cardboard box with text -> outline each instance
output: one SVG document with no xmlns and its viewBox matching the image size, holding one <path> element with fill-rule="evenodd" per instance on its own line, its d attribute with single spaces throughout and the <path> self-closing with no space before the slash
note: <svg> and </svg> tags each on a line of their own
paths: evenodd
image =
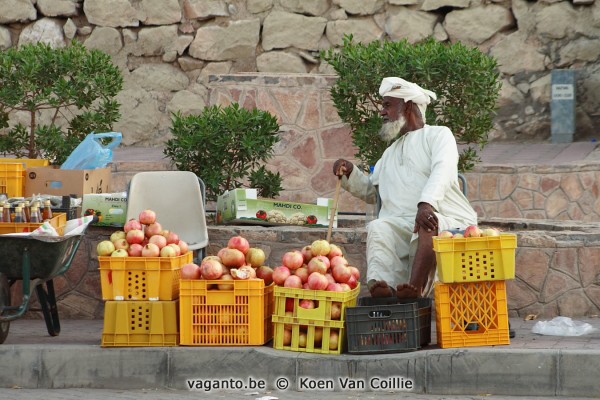
<svg viewBox="0 0 600 400">
<path fill-rule="evenodd" d="M 80 198 L 85 194 L 92 193 L 108 193 L 111 176 L 111 168 L 100 168 L 89 170 L 64 170 L 54 167 L 33 167 L 27 169 L 25 187 L 25 198 L 37 194 L 45 194 L 61 196 L 73 194 Z"/>
</svg>

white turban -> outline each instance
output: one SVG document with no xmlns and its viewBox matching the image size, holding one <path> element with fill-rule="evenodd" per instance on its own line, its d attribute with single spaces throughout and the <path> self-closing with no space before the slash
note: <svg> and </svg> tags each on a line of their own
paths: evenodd
<svg viewBox="0 0 600 400">
<path fill-rule="evenodd" d="M 424 123 L 425 121 L 425 116 L 426 106 L 431 102 L 431 98 L 437 99 L 436 93 L 422 88 L 418 85 L 397 77 L 387 77 L 382 80 L 379 90 L 379 94 L 383 97 L 387 96 L 390 97 L 400 98 L 406 101 L 411 101 L 417 105 L 422 115 Z"/>
</svg>

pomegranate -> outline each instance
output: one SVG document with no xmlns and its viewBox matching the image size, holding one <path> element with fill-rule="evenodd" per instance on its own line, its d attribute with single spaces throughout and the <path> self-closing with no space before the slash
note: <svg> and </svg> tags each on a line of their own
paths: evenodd
<svg viewBox="0 0 600 400">
<path fill-rule="evenodd" d="M 220 283 L 216 285 L 219 290 L 233 290 L 234 288 L 234 284 L 232 283 Z M 222 281 L 233 281 L 233 277 L 229 274 L 223 274 L 219 280 Z"/>
<path fill-rule="evenodd" d="M 323 332 L 323 328 L 321 327 L 315 327 L 314 330 L 314 342 L 315 344 L 320 343 L 322 342 Z"/>
<path fill-rule="evenodd" d="M 161 249 L 167 245 L 167 240 L 164 236 L 160 235 L 153 235 L 148 239 L 148 243 L 153 243 L 155 244 Z"/>
<path fill-rule="evenodd" d="M 178 235 L 174 232 L 173 231 L 169 231 L 166 236 L 165 236 L 167 240 L 167 244 L 176 244 L 178 243 L 180 239 Z"/>
<path fill-rule="evenodd" d="M 330 316 L 332 320 L 340 320 L 341 318 L 342 307 L 340 302 L 332 302 L 331 307 L 331 314 Z"/>
<path fill-rule="evenodd" d="M 284 329 L 283 334 L 283 346 L 289 346 L 291 345 L 292 337 L 292 331 L 287 329 Z"/>
<path fill-rule="evenodd" d="M 360 273 L 359 269 L 353 266 L 349 266 L 348 268 L 349 268 L 352 274 L 356 280 L 358 282 L 360 278 Z"/>
<path fill-rule="evenodd" d="M 299 268 L 303 265 L 304 261 L 304 257 L 300 251 L 295 250 L 293 251 L 286 252 L 283 256 L 282 260 L 282 264 L 287 267 L 291 270 L 295 270 Z"/>
<path fill-rule="evenodd" d="M 170 246 L 166 246 L 161 249 L 160 250 L 160 254 L 159 252 L 160 257 L 176 257 L 177 255 L 176 249 L 173 247 L 169 245 Z"/>
<path fill-rule="evenodd" d="M 324 262 L 322 258 L 327 258 L 322 256 L 316 256 L 318 257 L 313 257 L 309 262 L 307 266 L 308 273 L 311 274 L 314 272 L 318 272 L 319 273 L 324 274 L 328 271 L 329 265 Z"/>
<path fill-rule="evenodd" d="M 142 252 L 142 257 L 158 257 L 160 254 L 160 250 L 157 245 L 156 245 L 152 243 L 149 243 L 143 247 Z"/>
<path fill-rule="evenodd" d="M 131 219 L 125 223 L 123 229 L 125 233 L 129 232 L 129 231 L 134 229 L 141 230 L 143 229 L 142 225 L 138 220 L 134 219 Z"/>
<path fill-rule="evenodd" d="M 347 259 L 342 256 L 336 256 L 330 259 L 330 265 L 332 269 L 336 266 L 339 265 L 348 266 L 348 262 Z"/>
<path fill-rule="evenodd" d="M 273 281 L 273 269 L 267 266 L 261 266 L 256 269 L 256 274 L 257 278 L 263 279 L 265 283 L 265 287 L 266 286 L 270 285 Z"/>
<path fill-rule="evenodd" d="M 346 282 L 348 286 L 352 289 L 356 288 L 358 286 L 358 282 L 353 274 L 347 282 Z"/>
<path fill-rule="evenodd" d="M 329 283 L 337 283 L 333 277 L 331 273 L 326 273 L 325 276 Z"/>
<path fill-rule="evenodd" d="M 453 237 L 453 233 L 447 230 L 442 230 L 444 231 L 439 232 L 437 236 L 440 238 L 451 238 Z"/>
<path fill-rule="evenodd" d="M 127 250 L 123 249 L 118 249 L 114 251 L 113 251 L 110 256 L 113 257 L 128 257 L 128 253 Z"/>
<path fill-rule="evenodd" d="M 156 222 L 156 214 L 153 210 L 147 209 L 142 211 L 141 211 L 138 217 L 138 219 L 141 224 L 148 225 L 152 224 Z"/>
<path fill-rule="evenodd" d="M 330 259 L 338 256 L 343 257 L 343 253 L 340 247 L 334 244 L 330 244 L 330 250 L 328 254 L 327 255 Z"/>
<path fill-rule="evenodd" d="M 313 300 L 309 299 L 303 299 L 299 301 L 299 307 L 306 309 L 314 309 L 315 307 L 315 303 Z"/>
<path fill-rule="evenodd" d="M 123 249 L 127 251 L 129 247 L 129 242 L 128 244 L 127 240 L 122 238 L 123 239 L 118 239 L 113 242 L 115 249 L 115 250 L 122 249 Z"/>
<path fill-rule="evenodd" d="M 233 248 L 226 248 L 222 253 L 222 255 L 220 256 L 222 264 L 227 267 L 233 268 L 237 268 L 242 267 L 245 263 L 245 258 L 244 253 L 237 249 Z"/>
<path fill-rule="evenodd" d="M 229 248 L 236 249 L 240 251 L 244 254 L 246 254 L 250 246 L 248 240 L 241 236 L 234 236 L 229 239 L 227 246 Z"/>
<path fill-rule="evenodd" d="M 204 279 L 211 280 L 215 280 L 220 278 L 224 273 L 224 268 L 222 263 L 217 260 L 213 259 L 207 259 L 209 260 L 204 259 L 200 265 L 201 269 L 201 274 Z"/>
<path fill-rule="evenodd" d="M 98 243 L 96 248 L 98 256 L 108 256 L 110 255 L 116 250 L 114 244 L 109 240 L 104 240 Z"/>
<path fill-rule="evenodd" d="M 256 273 L 254 269 L 252 267 L 248 266 L 243 266 L 238 269 L 236 268 L 232 268 L 230 269 L 230 273 L 233 279 L 236 280 L 244 280 L 256 278 Z"/>
<path fill-rule="evenodd" d="M 337 331 L 336 330 L 332 330 L 330 331 L 329 342 L 329 349 L 332 350 L 337 350 L 339 345 L 339 335 Z"/>
<path fill-rule="evenodd" d="M 491 237 L 498 236 L 500 235 L 500 231 L 498 229 L 494 228 L 486 228 L 481 230 L 481 236 L 484 237 Z"/>
<path fill-rule="evenodd" d="M 477 237 L 481 237 L 481 230 L 475 225 L 468 225 L 463 234 L 465 238 Z"/>
<path fill-rule="evenodd" d="M 294 275 L 299 276 L 303 284 L 307 282 L 309 274 L 306 266 L 302 266 L 294 271 Z"/>
<path fill-rule="evenodd" d="M 303 348 L 305 348 L 307 344 L 307 334 L 308 333 L 300 331 L 298 335 L 298 347 Z"/>
<path fill-rule="evenodd" d="M 126 232 L 119 230 L 114 232 L 110 235 L 110 241 L 114 243 L 117 240 L 126 238 Z"/>
<path fill-rule="evenodd" d="M 336 282 L 341 283 L 347 283 L 350 279 L 352 276 L 352 274 L 350 270 L 347 266 L 341 265 L 337 265 L 339 266 L 334 267 L 332 271 L 332 274 Z"/>
<path fill-rule="evenodd" d="M 329 283 L 326 289 L 328 291 L 340 292 L 343 291 L 341 285 L 338 283 Z"/>
<path fill-rule="evenodd" d="M 180 274 L 180 278 L 186 280 L 184 279 L 195 280 L 200 279 L 201 275 L 200 265 L 199 267 L 196 263 L 187 263 L 189 264 L 185 264 L 181 267 Z"/>
<path fill-rule="evenodd" d="M 284 287 L 293 288 L 297 288 L 301 289 L 302 287 L 302 283 L 301 278 L 295 275 L 289 275 L 284 282 Z"/>
<path fill-rule="evenodd" d="M 130 257 L 138 257 L 142 256 L 142 250 L 144 246 L 143 246 L 140 244 L 131 244 L 129 247 L 128 252 Z"/>
<path fill-rule="evenodd" d="M 286 300 L 285 305 L 285 309 L 287 315 L 287 312 L 293 312 L 294 308 L 294 298 L 287 297 Z M 292 315 L 289 316 L 293 316 L 293 313 Z"/>
<path fill-rule="evenodd" d="M 180 241 L 176 244 L 180 247 L 181 253 L 182 254 L 187 254 L 188 250 L 189 252 L 189 248 L 188 243 L 182 240 L 178 240 Z"/>
<path fill-rule="evenodd" d="M 248 264 L 255 268 L 258 268 L 263 265 L 266 258 L 265 252 L 261 249 L 252 247 L 246 251 L 245 258 L 246 264 Z"/>
<path fill-rule="evenodd" d="M 126 235 L 126 239 L 129 244 L 135 244 L 133 243 L 141 244 L 144 240 L 144 232 L 141 230 L 135 229 L 131 229 L 133 230 L 128 231 Z"/>
<path fill-rule="evenodd" d="M 323 256 L 327 256 L 330 251 L 330 245 L 328 241 L 324 240 L 320 239 L 322 240 L 315 240 L 311 245 L 311 250 L 313 257 L 316 256 L 322 255 Z"/>
<path fill-rule="evenodd" d="M 218 251 L 216 256 L 219 257 L 220 260 L 221 258 L 224 253 L 224 252 L 229 248 L 225 247 L 223 248 L 222 248 Z"/>
<path fill-rule="evenodd" d="M 275 268 L 274 268 L 272 276 L 273 280 L 273 282 L 277 285 L 282 286 L 287 278 L 291 275 L 289 268 L 288 268 L 284 266 L 279 266 Z"/>
<path fill-rule="evenodd" d="M 307 264 L 313 256 L 312 253 L 311 247 L 310 245 L 306 245 L 301 249 L 301 253 L 302 253 L 304 259 L 304 263 Z"/>
<path fill-rule="evenodd" d="M 340 283 L 338 284 L 342 287 L 342 291 L 351 291 L 351 290 L 350 286 L 346 283 Z"/>
<path fill-rule="evenodd" d="M 307 282 L 309 288 L 313 290 L 325 290 L 327 287 L 329 283 L 326 277 L 322 274 L 318 272 L 314 272 L 309 275 Z"/>
<path fill-rule="evenodd" d="M 159 235 L 162 231 L 162 227 L 160 223 L 156 222 L 150 224 L 145 226 L 144 231 L 146 237 L 149 238 L 154 235 Z"/>
</svg>

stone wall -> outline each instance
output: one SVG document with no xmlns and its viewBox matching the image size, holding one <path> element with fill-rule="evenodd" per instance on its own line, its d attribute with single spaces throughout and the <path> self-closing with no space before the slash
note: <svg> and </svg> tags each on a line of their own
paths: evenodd
<svg viewBox="0 0 600 400">
<path fill-rule="evenodd" d="M 114 128 L 124 133 L 124 145 L 154 146 L 163 143 L 170 135 L 170 112 L 197 113 L 209 102 L 209 74 L 249 72 L 272 73 L 332 73 L 330 67 L 318 59 L 318 51 L 341 44 L 343 35 L 350 33 L 359 41 L 408 39 L 412 43 L 431 35 L 440 41 L 461 42 L 478 48 L 498 59 L 503 86 L 495 128 L 490 139 L 539 137 L 548 138 L 550 130 L 550 72 L 554 69 L 577 69 L 577 121 L 576 138 L 593 135 L 600 118 L 600 48 L 597 44 L 600 34 L 600 2 L 592 0 L 546 0 L 540 1 L 504 0 L 194 0 L 4 0 L 0 4 L 0 49 L 43 40 L 54 46 L 63 46 L 71 39 L 81 40 L 88 47 L 102 50 L 110 54 L 123 73 L 125 80 L 124 89 L 117 98 L 121 102 L 122 119 Z"/>
<path fill-rule="evenodd" d="M 481 221 L 485 224 L 516 233 L 518 237 L 515 262 L 516 278 L 507 282 L 509 316 L 522 317 L 532 314 L 545 318 L 560 315 L 574 317 L 599 315 L 600 309 L 600 277 L 598 265 L 600 258 L 600 231 L 595 224 L 577 224 L 513 219 Z M 104 309 L 95 247 L 98 242 L 108 238 L 115 228 L 89 227 L 70 269 L 64 275 L 54 279 L 60 318 L 102 318 Z M 241 235 L 247 238 L 252 246 L 262 248 L 267 256 L 266 265 L 278 266 L 285 251 L 297 250 L 317 239 L 324 239 L 328 230 L 298 227 L 210 226 L 209 230 L 210 243 L 207 253 L 213 255 L 233 236 Z M 360 269 L 363 277 L 361 295 L 366 295 L 364 280 L 366 273 L 365 246 L 367 233 L 363 227 L 341 227 L 333 230 L 331 241 L 339 245 L 351 264 Z M 13 303 L 19 301 L 20 281 L 13 288 Z M 32 301 L 34 308 L 37 299 L 34 295 Z"/>
</svg>

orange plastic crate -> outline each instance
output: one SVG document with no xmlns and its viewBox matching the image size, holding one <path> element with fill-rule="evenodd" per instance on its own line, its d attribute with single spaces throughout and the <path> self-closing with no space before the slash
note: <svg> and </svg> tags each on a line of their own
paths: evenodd
<svg viewBox="0 0 600 400">
<path fill-rule="evenodd" d="M 173 301 L 106 301 L 104 308 L 104 323 L 101 343 L 102 347 L 162 346 L 177 346 L 179 337 L 178 328 L 178 300 Z"/>
<path fill-rule="evenodd" d="M 102 256 L 98 257 L 103 300 L 138 300 L 161 301 L 176 300 L 179 295 L 179 288 L 180 270 L 183 265 L 192 262 L 193 254 L 190 250 L 187 254 L 176 257 L 118 257 Z"/>
<path fill-rule="evenodd" d="M 23 197 L 24 177 L 24 171 L 23 164 L 16 162 L 12 163 L 4 162 L 0 162 L 0 193 L 5 193 L 9 197 Z"/>
<path fill-rule="evenodd" d="M 8 197 L 20 197 L 24 195 L 25 191 L 26 177 L 25 177 L 27 168 L 32 167 L 40 167 L 49 165 L 49 160 L 45 159 L 39 159 L 17 158 L 0 158 L 0 163 L 17 163 L 22 166 L 21 171 L 22 178 L 21 179 L 22 182 L 20 191 L 18 195 L 10 196 Z"/>
<path fill-rule="evenodd" d="M 0 234 L 21 233 L 33 232 L 36 229 L 42 225 L 42 223 L 9 222 L 0 222 Z M 59 235 L 63 235 L 65 226 L 67 221 L 67 213 L 55 213 L 52 218 L 49 222 L 55 229 Z"/>
<path fill-rule="evenodd" d="M 438 279 L 444 283 L 485 281 L 515 279 L 515 250 L 517 246 L 517 238 L 515 234 L 503 234 L 499 236 L 493 236 L 473 238 L 433 238 L 433 247 L 436 254 Z"/>
<path fill-rule="evenodd" d="M 312 290 L 289 288 L 276 286 L 274 291 L 275 309 L 273 316 L 274 333 L 273 342 L 273 349 L 326 354 L 340 354 L 345 348 L 345 320 L 346 308 L 355 306 L 360 290 L 360 284 L 355 289 L 345 292 L 336 292 L 320 290 Z M 339 303 L 341 310 L 340 319 L 332 320 L 332 307 L 335 303 Z M 304 299 L 315 301 L 315 308 L 307 309 L 299 306 L 300 301 Z M 338 332 L 337 346 L 329 341 L 331 332 Z M 286 330 L 291 332 L 290 344 L 284 344 Z M 322 332 L 322 339 L 318 340 L 319 332 Z M 286 312 L 286 302 L 290 311 Z"/>
<path fill-rule="evenodd" d="M 506 288 L 505 281 L 485 281 L 483 282 L 461 283 L 448 284 L 437 282 L 434 288 L 434 292 L 437 338 L 438 345 L 442 348 L 449 348 L 475 346 L 499 345 L 510 344 Z"/>
<path fill-rule="evenodd" d="M 273 337 L 271 318 L 273 311 L 273 285 L 265 286 L 264 280 L 260 279 L 230 281 L 234 289 L 226 290 L 221 290 L 215 287 L 217 283 L 224 283 L 219 280 L 180 280 L 180 345 L 201 346 L 226 346 L 263 345 Z"/>
</svg>

